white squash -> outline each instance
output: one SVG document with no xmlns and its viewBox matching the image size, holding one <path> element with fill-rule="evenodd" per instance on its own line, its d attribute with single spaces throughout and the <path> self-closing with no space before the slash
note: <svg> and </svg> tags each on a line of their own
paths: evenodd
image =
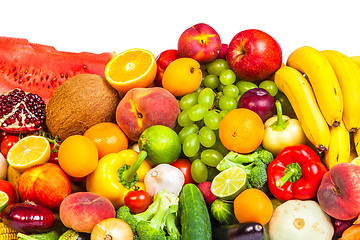
<svg viewBox="0 0 360 240">
<path fill-rule="evenodd" d="M 323 211 L 317 202 L 310 200 L 303 201 L 301 200 L 290 200 L 283 203 L 276 208 L 269 223 L 269 235 L 271 240 L 331 240 L 334 233 L 334 229 L 329 216 Z"/>
</svg>

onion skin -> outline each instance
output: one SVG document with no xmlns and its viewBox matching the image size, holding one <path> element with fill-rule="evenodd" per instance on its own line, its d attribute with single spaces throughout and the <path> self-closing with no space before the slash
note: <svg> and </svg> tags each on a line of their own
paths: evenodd
<svg viewBox="0 0 360 240">
<path fill-rule="evenodd" d="M 117 240 L 133 240 L 133 234 L 131 229 L 129 225 L 124 221 L 120 219 L 116 218 L 108 218 L 110 219 L 105 219 L 96 224 L 91 233 L 91 240 L 102 240 L 106 239 Z"/>
<path fill-rule="evenodd" d="M 25 234 L 37 233 L 41 233 L 49 231 L 53 226 L 55 222 L 55 217 L 53 212 L 47 208 L 41 206 L 34 203 L 26 201 L 22 203 L 14 203 L 7 206 L 2 212 L 2 220 L 5 225 L 18 231 Z"/>
</svg>

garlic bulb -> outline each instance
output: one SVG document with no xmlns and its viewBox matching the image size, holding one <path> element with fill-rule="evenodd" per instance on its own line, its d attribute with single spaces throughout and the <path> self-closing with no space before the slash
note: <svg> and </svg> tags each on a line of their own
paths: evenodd
<svg viewBox="0 0 360 240">
<path fill-rule="evenodd" d="M 173 193 L 177 196 L 179 196 L 181 190 L 185 180 L 183 173 L 177 168 L 168 164 L 160 164 L 150 170 L 145 176 L 144 181 L 146 187 L 146 191 L 152 196 L 153 196 L 159 191 L 163 189 Z"/>
</svg>

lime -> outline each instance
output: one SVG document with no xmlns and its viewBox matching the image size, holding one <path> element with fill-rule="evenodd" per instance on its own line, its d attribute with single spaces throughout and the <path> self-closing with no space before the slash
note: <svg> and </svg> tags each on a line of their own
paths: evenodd
<svg viewBox="0 0 360 240">
<path fill-rule="evenodd" d="M 247 176 L 245 171 L 240 167 L 231 167 L 221 172 L 217 175 L 215 177 L 212 182 L 211 187 L 211 192 L 217 197 L 226 200 L 234 200 L 236 196 L 246 189 L 247 183 Z"/>
<path fill-rule="evenodd" d="M 172 129 L 166 126 L 160 125 L 155 125 L 146 129 L 141 135 L 138 141 L 139 149 L 147 152 L 147 157 L 149 161 L 156 165 L 163 163 L 169 164 L 173 162 L 180 156 L 181 150 L 181 144 L 180 139 L 177 133 Z"/>
<path fill-rule="evenodd" d="M 7 194 L 5 192 L 1 191 L 0 192 L 0 212 L 2 212 L 2 211 L 8 204 L 9 198 Z"/>
</svg>

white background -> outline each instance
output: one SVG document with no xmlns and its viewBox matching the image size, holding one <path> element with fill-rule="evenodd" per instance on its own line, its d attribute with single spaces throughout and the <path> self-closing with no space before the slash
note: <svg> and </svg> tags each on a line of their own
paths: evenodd
<svg viewBox="0 0 360 240">
<path fill-rule="evenodd" d="M 319 50 L 332 49 L 340 51 L 350 56 L 360 55 L 360 16 L 357 1 L 334 1 L 304 0 L 300 1 L 284 0 L 262 1 L 250 0 L 209 0 L 205 1 L 189 0 L 174 1 L 168 0 L 146 0 L 106 1 L 61 0 L 57 1 L 3 1 L 0 12 L 0 36 L 27 38 L 31 42 L 52 45 L 58 50 L 79 52 L 85 51 L 98 53 L 108 51 L 120 52 L 132 48 L 143 48 L 149 50 L 156 56 L 161 52 L 167 49 L 176 49 L 178 38 L 184 30 L 193 25 L 201 22 L 209 24 L 219 33 L 223 43 L 229 43 L 233 36 L 244 29 L 256 28 L 268 33 L 278 41 L 283 51 L 283 59 L 285 63 L 289 54 L 297 48 L 306 45 L 311 46 Z"/>
</svg>

